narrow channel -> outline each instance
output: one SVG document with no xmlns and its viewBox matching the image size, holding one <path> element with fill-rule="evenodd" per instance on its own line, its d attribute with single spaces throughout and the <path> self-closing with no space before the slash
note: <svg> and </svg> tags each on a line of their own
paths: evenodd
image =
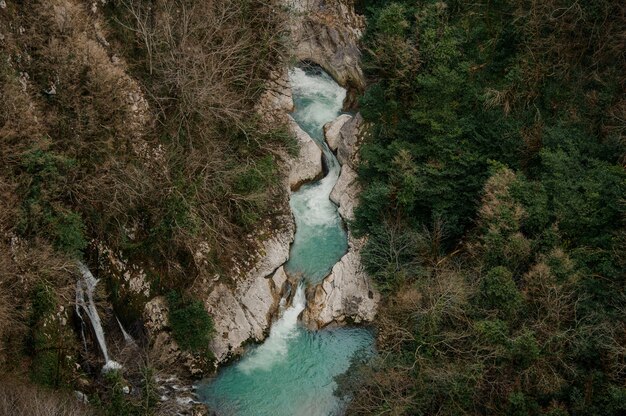
<svg viewBox="0 0 626 416">
<path fill-rule="evenodd" d="M 290 275 L 302 278 L 290 306 L 284 309 L 280 317 L 272 326 L 269 337 L 263 344 L 249 348 L 240 360 L 222 369 L 214 380 L 201 386 L 198 391 L 200 397 L 217 415 L 240 416 L 325 416 L 342 414 L 346 401 L 335 394 L 336 384 L 334 378 L 346 371 L 355 355 L 367 355 L 373 353 L 373 337 L 369 330 L 361 328 L 340 328 L 311 331 L 303 327 L 297 319 L 306 306 L 305 285 L 318 282 L 325 277 L 347 249 L 347 235 L 336 206 L 330 201 L 329 196 L 339 176 L 341 166 L 324 141 L 323 126 L 340 114 L 346 92 L 327 74 L 316 67 L 299 67 L 289 71 L 296 109 L 293 118 L 316 142 L 323 151 L 328 174 L 320 180 L 303 186 L 290 197 L 297 228 L 296 234 L 286 269 Z"/>
</svg>

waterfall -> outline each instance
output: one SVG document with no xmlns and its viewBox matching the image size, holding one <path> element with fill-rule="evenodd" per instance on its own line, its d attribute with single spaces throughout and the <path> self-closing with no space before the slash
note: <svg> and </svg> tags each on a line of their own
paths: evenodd
<svg viewBox="0 0 626 416">
<path fill-rule="evenodd" d="M 279 320 L 272 325 L 268 339 L 243 361 L 239 367 L 240 370 L 248 374 L 257 369 L 269 370 L 276 363 L 287 357 L 289 346 L 289 340 L 297 336 L 298 332 L 298 317 L 304 309 L 306 305 L 305 290 L 305 283 L 301 281 L 298 286 L 292 302 L 292 305 L 285 310 Z"/>
<path fill-rule="evenodd" d="M 104 331 L 102 327 L 101 321 L 93 299 L 93 294 L 97 285 L 98 281 L 84 263 L 78 261 L 78 267 L 82 276 L 78 279 L 76 287 L 76 304 L 75 309 L 78 316 L 84 324 L 84 320 L 81 312 L 81 308 L 89 318 L 101 350 L 105 359 L 105 364 L 102 370 L 104 372 L 115 369 L 121 368 L 120 364 L 110 359 L 107 348 Z"/>
<path fill-rule="evenodd" d="M 131 345 L 136 345 L 135 341 L 134 340 L 127 332 L 117 317 L 116 315 L 116 320 L 124 338 L 126 344 Z"/>
</svg>

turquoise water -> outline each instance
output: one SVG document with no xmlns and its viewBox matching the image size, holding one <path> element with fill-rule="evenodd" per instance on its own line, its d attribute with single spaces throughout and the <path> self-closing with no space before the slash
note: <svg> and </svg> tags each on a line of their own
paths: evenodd
<svg viewBox="0 0 626 416">
<path fill-rule="evenodd" d="M 347 370 L 353 356 L 364 357 L 372 353 L 373 338 L 370 332 L 361 328 L 344 328 L 316 331 L 309 331 L 297 324 L 297 316 L 304 307 L 304 292 L 301 287 L 294 300 L 294 306 L 285 311 L 282 318 L 273 325 L 270 336 L 264 344 L 251 348 L 240 361 L 222 370 L 214 381 L 198 389 L 200 398 L 221 416 L 325 416 L 341 414 L 346 401 L 334 395 L 336 384 L 333 378 Z"/>
<path fill-rule="evenodd" d="M 290 258 L 286 266 L 287 273 L 293 276 L 301 275 L 312 283 L 317 283 L 327 276 L 335 263 L 346 253 L 348 245 L 346 232 L 336 207 L 329 198 L 331 192 L 338 178 L 341 168 L 339 163 L 324 141 L 323 125 L 335 119 L 341 112 L 342 106 L 346 93 L 330 76 L 320 70 L 296 68 L 290 72 L 290 76 L 296 110 L 292 115 L 301 128 L 315 140 L 322 150 L 328 172 L 324 178 L 316 182 L 304 185 L 296 192 L 291 195 L 290 203 L 296 224 L 296 232 L 294 241 L 291 247 Z"/>
<path fill-rule="evenodd" d="M 340 112 L 345 93 L 327 74 L 297 68 L 289 72 L 297 108 L 293 118 L 322 146 L 329 173 L 320 181 L 304 186 L 291 196 L 291 206 L 296 220 L 297 230 L 287 269 L 290 274 L 301 273 L 303 277 L 290 306 L 281 310 L 280 318 L 272 325 L 269 336 L 263 344 L 249 348 L 241 359 L 220 371 L 215 379 L 208 381 L 198 388 L 199 397 L 220 416 L 333 416 L 342 414 L 346 401 L 333 393 L 337 385 L 333 379 L 347 370 L 353 357 L 364 358 L 373 353 L 373 334 L 364 328 L 343 328 L 315 331 L 309 331 L 298 322 L 298 317 L 306 306 L 304 282 L 317 282 L 327 275 L 332 267 L 347 250 L 347 238 L 335 205 L 329 199 L 329 195 L 338 177 L 340 168 L 336 159 L 323 140 L 323 125 L 337 116 Z"/>
</svg>

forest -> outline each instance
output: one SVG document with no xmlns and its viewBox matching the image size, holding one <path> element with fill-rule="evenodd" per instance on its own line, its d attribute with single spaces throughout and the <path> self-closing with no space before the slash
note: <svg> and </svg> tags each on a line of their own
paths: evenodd
<svg viewBox="0 0 626 416">
<path fill-rule="evenodd" d="M 354 391 L 349 414 L 444 415 L 508 414 L 513 415 L 617 415 L 626 413 L 626 232 L 624 226 L 625 173 L 624 168 L 626 8 L 622 2 L 607 0 L 588 2 L 563 0 L 499 1 L 387 1 L 363 0 L 357 3 L 368 20 L 362 48 L 368 87 L 359 104 L 368 128 L 361 154 L 359 177 L 364 189 L 352 228 L 357 234 L 369 236 L 362 261 L 386 296 L 378 318 L 380 356 L 368 365 L 353 363 L 354 374 L 341 380 L 344 388 Z"/>
</svg>

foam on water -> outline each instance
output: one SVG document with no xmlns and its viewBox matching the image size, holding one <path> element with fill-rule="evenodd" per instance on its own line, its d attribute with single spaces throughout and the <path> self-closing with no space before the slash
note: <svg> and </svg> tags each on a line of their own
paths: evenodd
<svg viewBox="0 0 626 416">
<path fill-rule="evenodd" d="M 300 108 L 296 103 L 297 120 L 303 129 L 309 133 L 315 139 L 323 139 L 323 126 L 328 122 L 334 120 L 341 111 L 346 94 L 346 90 L 340 86 L 326 73 L 316 68 L 311 68 L 305 69 L 296 67 L 289 71 L 289 75 L 293 93 L 295 100 L 301 103 L 308 100 L 308 104 Z"/>
<path fill-rule="evenodd" d="M 290 340 L 297 336 L 298 326 L 298 316 L 304 310 L 306 301 L 305 296 L 304 284 L 300 283 L 292 301 L 292 306 L 286 309 L 279 320 L 272 325 L 268 339 L 260 346 L 242 360 L 239 364 L 239 369 L 248 375 L 253 371 L 258 369 L 267 370 L 271 369 L 277 361 L 284 360 L 288 354 Z"/>
<path fill-rule="evenodd" d="M 214 381 L 199 387 L 198 392 L 201 400 L 208 404 L 217 415 L 248 416 L 333 416 L 342 414 L 346 403 L 345 399 L 334 394 L 337 385 L 333 378 L 348 370 L 352 357 L 364 358 L 373 353 L 373 338 L 370 332 L 361 328 L 342 328 L 312 332 L 298 325 L 289 338 L 287 349 L 274 352 L 277 358 L 267 360 L 271 364 L 261 365 L 260 358 L 269 359 L 270 350 L 265 350 L 261 355 L 255 355 L 265 344 L 253 348 L 238 362 L 222 370 Z"/>
</svg>

